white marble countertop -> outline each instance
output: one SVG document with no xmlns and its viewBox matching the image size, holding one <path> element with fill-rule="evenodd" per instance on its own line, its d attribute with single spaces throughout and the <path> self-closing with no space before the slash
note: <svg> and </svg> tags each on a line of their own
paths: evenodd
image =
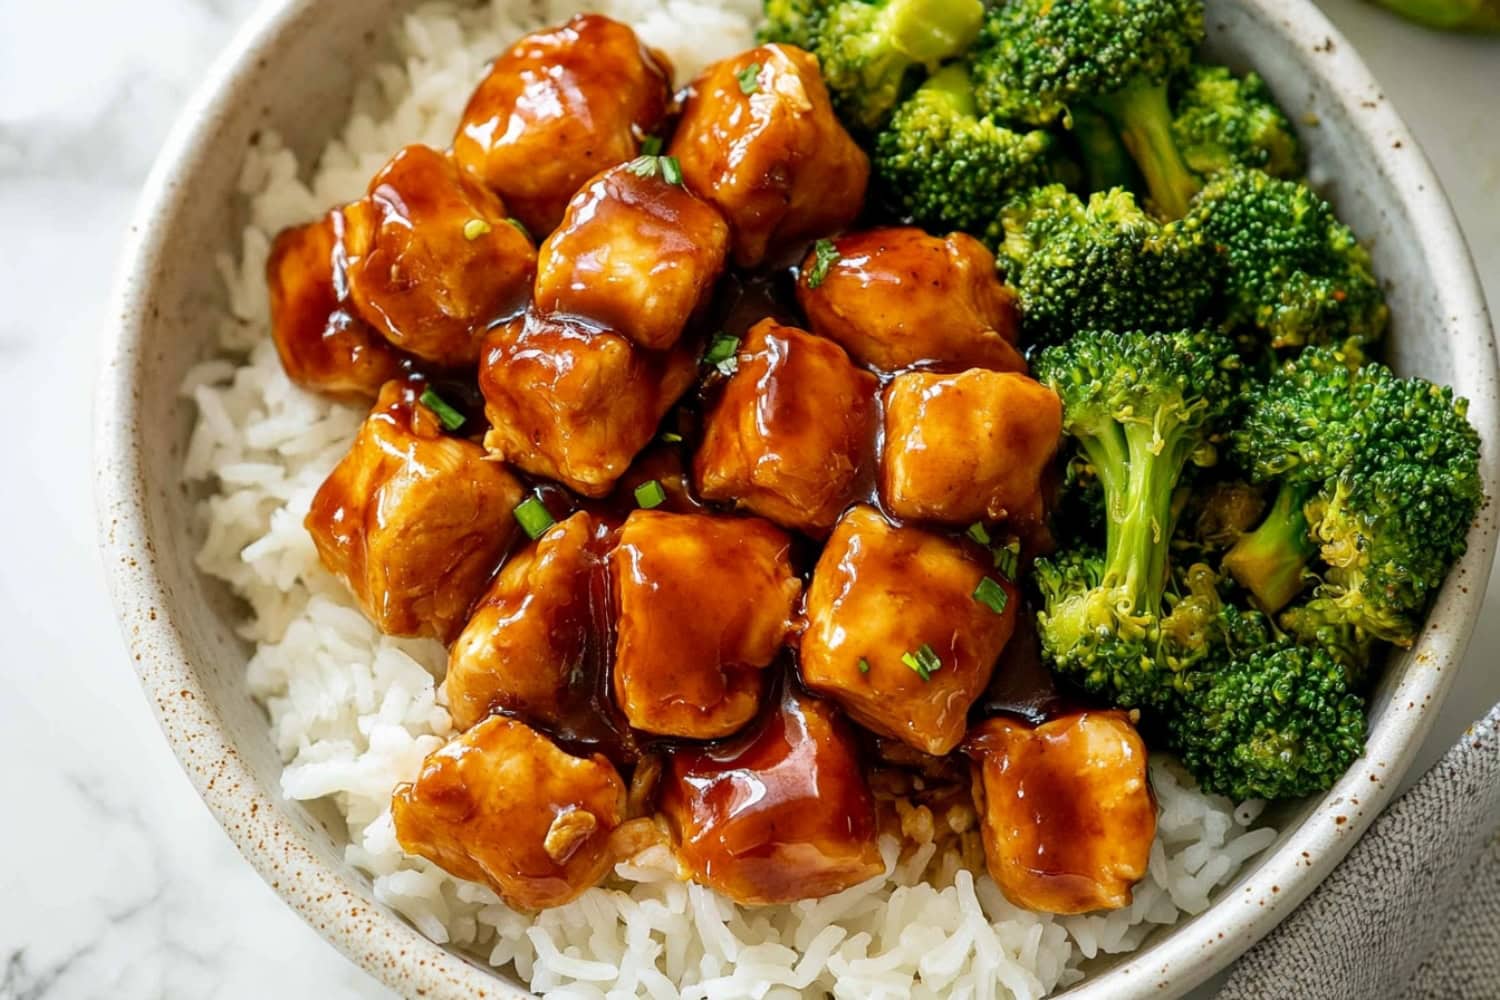
<svg viewBox="0 0 1500 1000">
<path fill-rule="evenodd" d="M 0 1000 L 56 998 L 336 998 L 385 996 L 385 992 L 299 921 L 239 858 L 179 771 L 135 682 L 109 607 L 94 546 L 89 466 L 91 389 L 107 294 L 125 220 L 160 140 L 177 110 L 255 0 L 0 0 L 0 371 L 0 425 L 19 430 L 0 492 L 0 842 Z M 1493 115 L 1500 90 L 1500 41 L 1445 37 L 1402 24 L 1353 0 L 1327 0 L 1326 8 L 1370 64 L 1436 164 L 1475 251 L 1491 303 L 1500 303 L 1500 132 Z M 1500 695 L 1500 615 L 1486 616 L 1426 755 L 1429 763 Z M 1485 609 L 1500 612 L 1500 587 L 1493 587 Z"/>
</svg>

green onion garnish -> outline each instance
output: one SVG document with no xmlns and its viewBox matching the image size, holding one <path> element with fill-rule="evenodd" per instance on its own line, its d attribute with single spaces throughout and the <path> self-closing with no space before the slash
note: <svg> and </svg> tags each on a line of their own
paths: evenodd
<svg viewBox="0 0 1500 1000">
<path fill-rule="evenodd" d="M 488 234 L 491 230 L 491 226 L 484 220 L 480 218 L 471 218 L 465 222 L 463 229 L 463 234 L 466 240 L 472 241 L 483 235 Z"/>
<path fill-rule="evenodd" d="M 529 240 L 532 240 L 532 236 L 524 224 L 519 219 L 512 217 L 508 217 L 505 221 L 516 229 Z"/>
<path fill-rule="evenodd" d="M 980 545 L 988 546 L 991 542 L 991 537 L 984 525 L 980 522 L 974 522 L 966 531 L 967 536 Z"/>
<path fill-rule="evenodd" d="M 714 367 L 722 374 L 726 376 L 732 375 L 738 368 L 738 351 L 740 343 L 738 338 L 722 333 L 714 337 L 703 357 L 703 363 Z"/>
<path fill-rule="evenodd" d="M 972 596 L 975 601 L 985 606 L 997 614 L 1003 614 L 1008 604 L 1009 598 L 1007 591 L 999 584 L 989 577 L 982 577 Z"/>
<path fill-rule="evenodd" d="M 807 272 L 806 284 L 809 289 L 816 289 L 824 282 L 832 265 L 841 257 L 833 241 L 826 239 L 820 239 L 814 245 L 815 260 Z"/>
<path fill-rule="evenodd" d="M 650 178 L 656 175 L 660 162 L 660 157 L 653 155 L 642 155 L 629 162 L 626 166 L 627 170 L 638 177 Z"/>
<path fill-rule="evenodd" d="M 668 155 L 659 158 L 663 179 L 670 184 L 683 185 L 683 175 L 678 157 Z"/>
<path fill-rule="evenodd" d="M 665 490 L 659 481 L 652 479 L 641 484 L 635 488 L 634 495 L 638 506 L 643 509 L 653 509 L 664 503 L 667 498 Z"/>
<path fill-rule="evenodd" d="M 1020 542 L 1013 539 L 1006 544 L 994 550 L 994 566 L 1007 580 L 1014 582 L 1017 576 L 1020 554 Z"/>
<path fill-rule="evenodd" d="M 862 657 L 858 661 L 858 669 L 861 674 L 868 674 L 871 669 L 870 665 L 867 659 Z"/>
<path fill-rule="evenodd" d="M 682 435 L 676 432 L 668 431 L 660 434 L 660 439 L 663 443 L 670 444 L 675 444 L 680 443 L 684 440 Z"/>
<path fill-rule="evenodd" d="M 451 431 L 457 430 L 464 424 L 466 419 L 463 414 L 449 404 L 430 387 L 426 387 L 418 399 L 425 406 L 434 412 L 445 429 Z"/>
<path fill-rule="evenodd" d="M 529 537 L 534 540 L 540 538 L 549 528 L 555 524 L 555 520 L 539 497 L 533 494 L 525 499 L 513 509 L 514 517 Z"/>
<path fill-rule="evenodd" d="M 641 148 L 641 153 L 646 156 L 656 156 L 661 152 L 662 146 L 662 141 L 660 137 L 654 135 L 646 138 L 643 142 Z"/>
<path fill-rule="evenodd" d="M 752 95 L 758 92 L 759 88 L 758 77 L 762 68 L 760 62 L 752 62 L 739 72 L 736 75 L 742 93 L 746 95 Z"/>
<path fill-rule="evenodd" d="M 914 653 L 909 651 L 902 654 L 902 662 L 915 672 L 925 682 L 930 681 L 932 674 L 941 669 L 942 665 L 941 660 L 929 644 L 925 643 Z"/>
</svg>

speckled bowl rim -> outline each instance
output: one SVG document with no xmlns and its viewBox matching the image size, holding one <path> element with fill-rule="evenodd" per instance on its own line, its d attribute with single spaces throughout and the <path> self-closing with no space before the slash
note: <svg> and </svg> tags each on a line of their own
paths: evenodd
<svg viewBox="0 0 1500 1000">
<path fill-rule="evenodd" d="M 176 609 L 191 597 L 179 596 L 161 565 L 148 527 L 139 372 L 151 357 L 147 339 L 156 277 L 170 254 L 171 234 L 160 222 L 176 202 L 189 196 L 194 171 L 209 154 L 204 140 L 255 70 L 274 59 L 286 33 L 323 0 L 264 5 L 242 30 L 179 120 L 151 173 L 126 240 L 96 398 L 95 470 L 99 540 L 113 599 L 137 671 L 170 742 L 199 793 L 241 852 L 292 908 L 341 951 L 389 986 L 411 997 L 525 997 L 526 992 L 426 939 L 396 914 L 377 903 L 348 866 L 328 866 L 288 815 L 279 790 L 262 786 L 227 735 L 211 693 L 186 651 Z M 1469 639 L 1493 556 L 1497 516 L 1488 505 L 1470 534 L 1470 549 L 1441 595 L 1414 655 L 1427 669 L 1406 670 L 1369 742 L 1367 754 L 1251 876 L 1199 917 L 1067 992 L 1069 998 L 1172 996 L 1186 991 L 1220 970 L 1284 918 L 1331 870 L 1385 805 L 1432 725 Z M 1426 159 L 1351 47 L 1314 6 L 1305 0 L 1240 0 L 1238 5 L 1276 29 L 1288 43 L 1321 53 L 1322 72 L 1336 86 L 1360 140 L 1400 189 L 1415 240 L 1449 279 L 1436 293 L 1485 386 L 1496 385 L 1495 347 L 1477 277 L 1450 207 Z M 1470 411 L 1489 445 L 1483 467 L 1487 493 L 1496 497 L 1497 419 L 1493 387 Z"/>
</svg>

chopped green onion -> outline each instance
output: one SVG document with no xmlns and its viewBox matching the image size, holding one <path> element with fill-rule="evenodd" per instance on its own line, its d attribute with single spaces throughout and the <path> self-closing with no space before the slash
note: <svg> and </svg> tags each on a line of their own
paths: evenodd
<svg viewBox="0 0 1500 1000">
<path fill-rule="evenodd" d="M 675 444 L 680 443 L 684 440 L 682 435 L 676 432 L 668 431 L 660 434 L 660 439 L 663 443 L 670 444 Z"/>
<path fill-rule="evenodd" d="M 1009 596 L 1006 590 L 992 579 L 986 576 L 981 579 L 972 596 L 975 601 L 983 605 L 996 614 L 1003 614 L 1008 606 Z"/>
<path fill-rule="evenodd" d="M 809 289 L 816 289 L 824 282 L 832 265 L 840 259 L 840 254 L 832 241 L 827 239 L 820 239 L 814 245 L 815 260 L 807 272 L 806 284 Z"/>
<path fill-rule="evenodd" d="M 466 419 L 463 414 L 449 404 L 430 387 L 426 387 L 418 399 L 422 404 L 432 410 L 446 430 L 453 431 L 459 428 L 464 424 Z"/>
<path fill-rule="evenodd" d="M 646 156 L 656 156 L 661 152 L 662 146 L 662 141 L 660 137 L 653 135 L 646 138 L 643 142 L 641 148 L 641 153 Z"/>
<path fill-rule="evenodd" d="M 1018 540 L 1013 539 L 1003 546 L 994 549 L 994 566 L 1007 580 L 1014 582 L 1017 577 L 1020 555 L 1020 544 Z"/>
<path fill-rule="evenodd" d="M 463 234 L 466 240 L 472 241 L 482 236 L 491 232 L 491 226 L 484 220 L 480 218 L 471 218 L 465 222 L 463 229 Z"/>
<path fill-rule="evenodd" d="M 539 539 L 556 521 L 538 496 L 532 494 L 514 508 L 513 515 L 522 528 L 531 539 Z"/>
<path fill-rule="evenodd" d="M 642 155 L 629 162 L 626 166 L 627 170 L 638 177 L 650 178 L 656 175 L 660 162 L 660 157 L 653 155 Z"/>
<path fill-rule="evenodd" d="M 758 77 L 762 68 L 760 62 L 752 62 L 739 72 L 736 75 L 742 93 L 746 95 L 752 95 L 758 92 L 759 88 Z"/>
<path fill-rule="evenodd" d="M 660 163 L 663 179 L 668 183 L 676 185 L 683 185 L 683 175 L 678 157 L 668 155 L 660 157 Z"/>
<path fill-rule="evenodd" d="M 634 496 L 640 508 L 645 509 L 653 509 L 664 503 L 667 498 L 665 490 L 659 481 L 653 479 L 640 484 L 634 491 Z"/>
<path fill-rule="evenodd" d="M 505 221 L 516 229 L 529 240 L 533 239 L 532 235 L 523 223 L 519 219 L 512 217 L 508 217 Z"/>
<path fill-rule="evenodd" d="M 867 659 L 862 657 L 858 661 L 858 669 L 861 674 L 866 674 L 870 673 L 871 668 Z"/>
<path fill-rule="evenodd" d="M 932 674 L 941 669 L 942 663 L 940 658 L 929 644 L 925 643 L 914 653 L 909 651 L 902 654 L 902 662 L 916 673 L 925 682 L 930 681 Z"/>
<path fill-rule="evenodd" d="M 974 522 L 966 531 L 967 536 L 980 545 L 988 546 L 991 542 L 991 537 L 984 525 L 980 522 Z"/>
<path fill-rule="evenodd" d="M 703 357 L 703 363 L 714 367 L 722 374 L 726 376 L 732 375 L 738 368 L 738 351 L 740 342 L 738 338 L 722 333 L 714 337 Z"/>
</svg>

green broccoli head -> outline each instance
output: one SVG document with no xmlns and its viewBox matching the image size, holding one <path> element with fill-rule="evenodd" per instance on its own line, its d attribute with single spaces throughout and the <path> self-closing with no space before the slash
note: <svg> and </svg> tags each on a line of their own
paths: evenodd
<svg viewBox="0 0 1500 1000">
<path fill-rule="evenodd" d="M 934 70 L 943 62 L 964 52 L 978 34 L 984 10 L 983 0 L 768 0 L 760 36 L 763 41 L 791 43 L 808 50 L 818 58 L 823 77 L 845 122 L 858 130 L 876 129 L 900 100 L 909 76 L 917 69 Z"/>
<path fill-rule="evenodd" d="M 1036 377 L 1057 392 L 1063 403 L 1065 432 L 1073 439 L 1103 491 L 1106 545 L 1101 554 L 1083 547 L 1037 563 L 1037 577 L 1045 602 L 1037 620 L 1044 650 L 1056 671 L 1122 707 L 1159 706 L 1170 696 L 1172 679 L 1193 660 L 1197 644 L 1170 641 L 1192 632 L 1183 619 L 1163 627 L 1178 610 L 1169 594 L 1168 555 L 1174 512 L 1173 498 L 1186 464 L 1212 462 L 1215 439 L 1236 391 L 1236 361 L 1231 344 L 1217 334 L 1197 332 L 1159 334 L 1082 331 L 1065 344 L 1043 351 L 1036 360 Z"/>
<path fill-rule="evenodd" d="M 1281 624 L 1292 634 L 1340 652 L 1351 667 L 1362 668 L 1375 639 L 1408 646 L 1414 640 L 1430 598 L 1466 547 L 1467 531 L 1484 497 L 1479 470 L 1479 437 L 1466 418 L 1467 404 L 1448 389 L 1419 378 L 1402 378 L 1383 365 L 1373 363 L 1351 370 L 1339 352 L 1312 348 L 1288 364 L 1257 393 L 1241 427 L 1233 435 L 1235 454 L 1255 478 L 1278 479 L 1303 500 L 1299 510 L 1272 512 L 1267 521 L 1305 519 L 1306 537 L 1316 549 L 1318 582 L 1305 602 L 1282 613 Z M 1276 529 L 1289 538 L 1298 535 L 1294 526 Z"/>
<path fill-rule="evenodd" d="M 1349 228 L 1338 220 L 1329 204 L 1300 182 L 1273 178 L 1260 170 L 1234 169 L 1218 174 L 1197 197 L 1192 215 L 1208 238 L 1225 250 L 1229 323 L 1257 328 L 1271 349 L 1293 349 L 1321 345 L 1341 347 L 1353 363 L 1363 359 L 1365 348 L 1381 339 L 1389 314 L 1369 256 Z"/>
<path fill-rule="evenodd" d="M 828 0 L 763 0 L 763 19 L 757 34 L 760 42 L 789 44 L 811 51 L 814 46 L 822 13 L 829 5 Z"/>
<path fill-rule="evenodd" d="M 1011 283 L 1016 287 L 1028 338 L 1047 344 L 1064 339 L 1077 329 L 1088 327 L 1166 331 L 1195 325 L 1215 300 L 1221 257 L 1192 220 L 1161 224 L 1141 210 L 1132 195 L 1120 188 L 1092 195 L 1086 205 L 1060 184 L 1036 188 L 1008 204 L 1001 215 L 1005 236 L 999 252 Z"/>
<path fill-rule="evenodd" d="M 921 225 L 944 231 L 959 229 L 998 243 L 1001 209 L 1017 192 L 1052 180 L 1056 153 L 1054 136 L 1042 130 L 1015 131 L 977 114 L 968 73 L 957 63 L 936 73 L 897 109 L 875 139 L 873 163 L 876 174 L 902 212 Z"/>
<path fill-rule="evenodd" d="M 1346 669 L 1325 651 L 1284 641 L 1241 656 L 1226 658 L 1211 669 L 1195 671 L 1188 684 L 1184 707 L 1169 722 L 1170 741 L 1205 790 L 1237 799 L 1297 797 L 1328 790 L 1363 752 L 1366 729 L 1363 700 L 1351 690 Z"/>
<path fill-rule="evenodd" d="M 1183 215 L 1199 184 L 1173 143 L 1167 99 L 1168 79 L 1187 68 L 1204 34 L 1203 0 L 1010 0 L 989 8 L 978 41 L 970 55 L 981 112 L 1043 126 L 1066 116 L 1072 106 L 1091 106 L 1111 120 L 1140 169 L 1157 209 L 1172 219 Z"/>
<path fill-rule="evenodd" d="M 1261 77 L 1252 72 L 1240 78 L 1224 67 L 1195 65 L 1173 82 L 1170 91 L 1173 111 L 1172 136 L 1187 165 L 1199 174 L 1210 175 L 1235 166 L 1257 167 L 1274 177 L 1291 177 L 1303 173 L 1301 146 L 1285 114 L 1281 111 Z"/>
</svg>

